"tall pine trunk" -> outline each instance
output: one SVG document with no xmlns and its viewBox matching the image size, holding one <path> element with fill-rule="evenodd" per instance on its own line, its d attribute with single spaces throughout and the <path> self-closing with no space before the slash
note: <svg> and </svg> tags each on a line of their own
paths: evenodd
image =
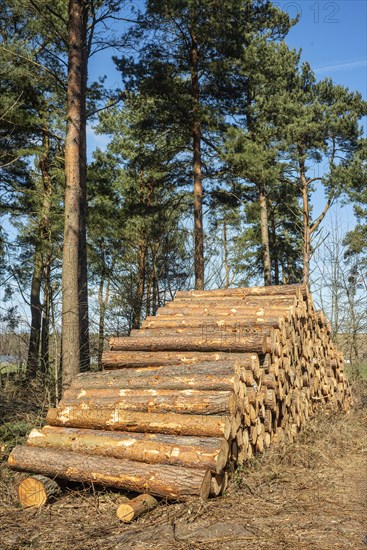
<svg viewBox="0 0 367 550">
<path fill-rule="evenodd" d="M 52 194 L 53 190 L 51 174 L 50 156 L 49 152 L 50 146 L 49 136 L 46 131 L 43 139 L 44 149 L 44 153 L 40 161 L 40 166 L 42 175 L 43 187 L 43 203 L 41 221 L 41 234 L 44 251 L 43 266 L 43 310 L 41 334 L 41 365 L 43 373 L 47 373 L 49 366 L 49 328 L 50 324 L 51 274 L 52 249 L 51 240 L 51 212 Z"/>
<path fill-rule="evenodd" d="M 42 322 L 41 337 L 41 348 L 40 352 L 41 356 L 41 368 L 43 373 L 45 374 L 49 372 L 49 368 L 50 356 L 49 351 L 50 329 L 51 298 L 51 284 L 50 277 L 51 273 L 50 268 L 50 253 L 46 259 L 46 263 L 44 269 L 44 298 Z"/>
<path fill-rule="evenodd" d="M 86 103 L 88 72 L 87 30 L 88 19 L 87 2 L 84 0 L 83 19 L 81 31 L 82 37 L 81 94 L 81 103 L 80 107 L 81 111 L 80 122 L 80 184 L 81 188 L 80 201 L 79 244 L 79 289 L 80 357 L 80 370 L 83 371 L 89 370 L 90 366 L 89 318 L 88 308 L 87 248 L 86 231 L 87 209 L 87 154 L 86 131 Z"/>
<path fill-rule="evenodd" d="M 311 249 L 310 215 L 310 211 L 308 191 L 308 186 L 304 166 L 304 165 L 301 161 L 300 166 L 300 174 L 302 193 L 303 215 L 303 283 L 308 286 L 309 284 L 310 265 Z"/>
<path fill-rule="evenodd" d="M 229 288 L 230 283 L 229 262 L 228 246 L 227 235 L 227 225 L 225 220 L 223 220 L 223 239 L 224 253 L 225 275 L 225 288 Z"/>
<path fill-rule="evenodd" d="M 34 258 L 34 264 L 31 287 L 30 308 L 31 306 L 31 327 L 26 371 L 28 378 L 34 378 L 37 374 L 38 369 L 40 362 L 40 344 L 41 346 L 41 361 L 43 361 L 44 345 L 44 338 L 40 336 L 43 334 L 41 296 L 42 283 L 44 276 L 44 254 L 46 258 L 46 264 L 49 259 L 51 242 L 50 215 L 52 191 L 52 183 L 50 169 L 49 152 L 50 148 L 49 135 L 46 129 L 43 135 L 43 152 L 40 158 L 39 163 L 42 179 L 42 199 L 38 230 L 37 241 Z M 49 282 L 46 276 L 44 283 L 45 302 L 48 294 L 48 286 Z"/>
<path fill-rule="evenodd" d="M 82 0 L 69 0 L 68 57 L 67 127 L 65 146 L 65 176 L 66 180 L 65 199 L 65 217 L 62 280 L 62 293 L 63 297 L 62 308 L 62 380 L 63 390 L 69 387 L 73 379 L 80 370 L 82 326 L 86 323 L 85 312 L 87 301 L 83 296 L 86 291 L 86 283 L 81 294 L 80 287 L 85 279 L 85 270 L 83 254 L 85 247 L 85 217 L 84 208 L 86 188 L 85 177 L 85 112 L 86 46 L 85 42 L 87 17 L 86 10 L 86 2 Z M 79 306 L 83 301 L 83 307 Z"/>
<path fill-rule="evenodd" d="M 277 240 L 275 220 L 275 215 L 274 210 L 271 216 L 271 224 L 272 246 L 272 252 L 274 267 L 274 282 L 275 286 L 280 284 L 279 268 L 279 256 L 278 251 Z"/>
<path fill-rule="evenodd" d="M 203 222 L 203 198 L 202 175 L 201 148 L 201 137 L 200 102 L 199 76 L 198 67 L 199 56 L 197 44 L 193 38 L 190 52 L 191 76 L 193 107 L 192 136 L 193 142 L 193 165 L 194 187 L 194 262 L 195 284 L 195 289 L 200 290 L 204 290 L 204 245 Z"/>
<path fill-rule="evenodd" d="M 268 219 L 267 202 L 265 187 L 261 186 L 259 192 L 260 216 L 261 236 L 262 248 L 262 252 L 264 275 L 264 286 L 271 286 L 271 262 L 270 258 L 269 235 Z"/>
<path fill-rule="evenodd" d="M 34 264 L 31 287 L 30 305 L 31 311 L 31 324 L 30 337 L 28 349 L 28 353 L 26 373 L 28 379 L 36 378 L 39 362 L 40 337 L 41 331 L 41 321 L 42 317 L 41 302 L 40 298 L 41 290 L 43 266 L 42 253 L 42 245 L 40 241 L 37 244 L 34 259 Z"/>
<path fill-rule="evenodd" d="M 133 302 L 133 307 L 132 328 L 135 329 L 140 328 L 142 314 L 143 300 L 145 287 L 146 271 L 146 258 L 147 246 L 145 241 L 140 243 L 138 253 L 138 265 L 137 282 L 137 286 L 135 296 Z"/>
<path fill-rule="evenodd" d="M 99 320 L 98 343 L 98 369 L 102 371 L 102 356 L 104 347 L 105 331 L 105 314 L 107 306 L 109 300 L 110 288 L 110 279 L 109 275 L 106 275 L 105 252 L 105 246 L 104 239 L 102 239 L 101 244 L 101 251 L 100 251 L 102 266 L 102 271 L 100 279 L 99 288 L 98 298 L 99 306 Z M 106 289 L 104 288 L 106 283 Z"/>
<path fill-rule="evenodd" d="M 154 251 L 152 261 L 152 282 L 153 286 L 152 307 L 152 314 L 155 315 L 159 307 L 159 282 L 157 272 L 156 258 L 156 254 Z"/>
</svg>

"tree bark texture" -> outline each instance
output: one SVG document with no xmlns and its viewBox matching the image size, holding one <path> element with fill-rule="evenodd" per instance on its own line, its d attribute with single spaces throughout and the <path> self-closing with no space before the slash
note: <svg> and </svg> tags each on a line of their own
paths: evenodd
<svg viewBox="0 0 367 550">
<path fill-rule="evenodd" d="M 225 288 L 229 288 L 230 284 L 230 280 L 229 261 L 228 245 L 227 234 L 227 224 L 225 220 L 223 222 L 223 241 L 224 253 L 225 275 Z"/>
<path fill-rule="evenodd" d="M 189 495 L 197 495 L 205 498 L 209 497 L 211 475 L 210 470 L 179 467 L 161 464 L 147 464 L 128 460 L 97 456 L 90 456 L 80 453 L 24 446 L 19 446 L 14 448 L 9 458 L 9 465 L 14 468 L 25 470 L 32 470 L 37 473 L 72 480 L 121 488 L 143 493 L 148 492 L 154 495 L 175 499 L 183 498 Z"/>
<path fill-rule="evenodd" d="M 296 296 L 299 294 L 304 298 L 306 298 L 308 294 L 308 290 L 306 285 L 294 284 L 282 285 L 278 287 L 266 288 L 262 286 L 242 288 L 219 289 L 200 291 L 196 290 L 184 291 L 178 291 L 176 294 L 176 299 L 187 298 L 185 297 L 208 298 L 228 297 L 232 299 L 239 298 L 243 298 L 249 296 L 255 297 L 262 296 L 269 296 L 274 295 L 279 296 Z"/>
<path fill-rule="evenodd" d="M 216 370 L 217 374 L 208 370 L 208 374 L 202 375 L 194 374 L 179 375 L 169 372 L 160 375 L 151 369 L 144 369 L 148 371 L 145 376 L 129 377 L 127 374 L 124 380 L 120 380 L 120 386 L 116 383 L 109 386 L 101 386 L 97 389 L 103 390 L 108 395 L 112 395 L 112 392 L 122 392 L 127 389 L 132 390 L 143 390 L 148 391 L 165 390 L 184 390 L 201 391 L 199 390 L 212 391 L 235 391 L 237 394 L 239 390 L 239 376 L 232 371 L 232 375 L 225 375 Z M 83 395 L 88 396 L 92 390 L 97 388 L 88 386 L 88 382 L 86 379 L 85 384 L 79 383 L 66 391 L 64 395 L 73 395 L 77 397 L 84 391 Z M 113 374 L 113 371 L 107 372 Z M 107 391 L 110 387 L 110 393 Z M 104 383 L 103 379 L 100 383 Z M 98 383 L 95 380 L 94 384 Z M 149 390 L 147 388 L 149 383 Z"/>
<path fill-rule="evenodd" d="M 42 243 L 38 242 L 36 246 L 31 287 L 30 308 L 31 306 L 31 325 L 29 345 L 28 350 L 27 367 L 26 372 L 29 379 L 34 378 L 37 374 L 39 363 L 40 342 L 41 330 L 42 312 L 40 295 L 41 295 L 42 276 L 43 270 Z"/>
<path fill-rule="evenodd" d="M 145 287 L 146 271 L 146 260 L 147 246 L 145 241 L 139 244 L 138 256 L 137 286 L 133 302 L 132 328 L 137 329 L 140 327 L 142 314 L 143 304 L 143 300 Z"/>
<path fill-rule="evenodd" d="M 193 143 L 193 165 L 194 187 L 194 261 L 195 283 L 195 289 L 200 290 L 204 290 L 204 243 L 203 220 L 203 198 L 202 175 L 201 146 L 201 135 L 200 102 L 199 69 L 198 67 L 199 59 L 199 55 L 197 43 L 193 36 L 190 52 L 191 78 L 193 107 L 192 135 Z"/>
<path fill-rule="evenodd" d="M 86 263 L 85 234 L 85 211 L 86 183 L 82 180 L 86 177 L 85 166 L 85 103 L 86 69 L 85 42 L 86 32 L 83 28 L 86 24 L 86 4 L 84 0 L 69 0 L 68 57 L 67 127 L 65 146 L 65 174 L 66 178 L 65 199 L 65 217 L 62 278 L 62 293 L 63 297 L 62 310 L 62 384 L 64 389 L 68 387 L 77 373 L 87 366 L 88 344 L 86 325 L 88 321 L 87 310 Z"/>
<path fill-rule="evenodd" d="M 174 364 L 158 366 L 131 367 L 127 370 L 122 370 L 106 371 L 98 373 L 83 373 L 78 375 L 74 381 L 72 387 L 69 391 L 88 388 L 129 387 L 134 387 L 134 384 L 146 384 L 148 379 L 154 384 L 178 384 L 182 382 L 184 384 L 200 384 L 200 380 L 207 384 L 216 383 L 221 384 L 223 380 L 227 380 L 229 384 L 235 377 L 238 371 L 241 366 L 251 368 L 259 364 L 257 355 L 253 354 L 237 354 L 244 360 L 230 359 L 218 360 L 188 363 L 178 361 Z"/>
<path fill-rule="evenodd" d="M 260 213 L 261 236 L 262 248 L 262 253 L 264 273 L 264 282 L 265 286 L 271 286 L 271 262 L 270 255 L 269 238 L 268 215 L 266 192 L 264 187 L 261 187 L 259 191 Z"/>
<path fill-rule="evenodd" d="M 200 414 L 204 415 L 213 414 L 234 414 L 238 407 L 238 399 L 232 391 L 189 390 L 127 389 L 116 390 L 112 389 L 106 390 L 97 390 L 83 391 L 77 396 L 64 393 L 64 397 L 60 403 L 60 407 L 69 406 L 86 410 L 98 408 L 109 409 L 117 409 L 122 411 L 166 413 L 189 414 Z"/>
<path fill-rule="evenodd" d="M 98 295 L 99 311 L 99 318 L 98 341 L 98 366 L 99 370 L 102 370 L 102 356 L 104 348 L 105 342 L 105 314 L 107 305 L 109 300 L 110 288 L 110 276 L 106 274 L 105 257 L 105 252 L 104 239 L 102 239 L 101 244 L 101 253 L 102 271 L 100 276 L 99 291 Z"/>
<path fill-rule="evenodd" d="M 220 473 L 224 468 L 228 459 L 229 447 L 227 441 L 223 438 L 213 438 L 207 437 L 203 438 L 191 436 L 176 436 L 161 434 L 138 433 L 66 428 L 46 426 L 40 430 L 34 429 L 28 438 L 27 445 L 43 448 L 55 448 L 95 455 L 126 459 L 141 462 L 180 465 L 191 468 L 207 468 L 216 473 Z"/>
<path fill-rule="evenodd" d="M 87 241 L 87 232 L 86 228 L 87 222 L 87 142 L 86 131 L 87 119 L 86 106 L 87 92 L 88 70 L 88 61 L 89 53 L 87 43 L 88 13 L 88 0 L 78 0 L 82 7 L 82 16 L 80 33 L 81 37 L 81 87 L 80 116 L 80 148 L 79 153 L 80 175 L 80 207 L 79 230 L 79 271 L 78 275 L 79 297 L 79 320 L 80 342 L 80 370 L 83 371 L 89 370 L 90 366 L 89 318 L 88 295 Z"/>
<path fill-rule="evenodd" d="M 146 367 L 183 364 L 187 365 L 205 362 L 220 361 L 228 358 L 227 352 L 222 351 L 210 352 L 199 351 L 195 352 L 191 351 L 174 351 L 158 352 L 126 351 L 126 352 L 104 351 L 102 361 L 105 369 L 110 369 L 142 367 Z M 231 358 L 235 361 L 252 364 L 259 361 L 257 353 L 231 353 Z"/>
<path fill-rule="evenodd" d="M 49 151 L 50 147 L 49 135 L 47 129 L 43 135 L 43 151 L 39 161 L 42 178 L 42 200 L 39 219 L 37 240 L 34 258 L 34 265 L 32 278 L 30 303 L 31 309 L 31 327 L 28 351 L 27 368 L 27 378 L 35 378 L 40 364 L 45 368 L 48 363 L 48 335 L 49 313 L 50 302 L 49 301 L 50 284 L 49 271 L 50 267 L 51 241 L 50 217 L 52 193 L 52 183 L 50 171 Z M 44 315 L 42 320 L 41 290 L 42 288 L 42 281 L 44 284 Z"/>
<path fill-rule="evenodd" d="M 143 338 L 123 337 L 110 339 L 110 351 L 196 351 L 213 352 L 217 351 L 228 352 L 250 352 L 263 354 L 267 352 L 267 345 L 263 335 L 256 336 L 240 335 L 229 333 L 224 333 L 223 335 L 215 336 L 214 337 L 210 334 L 192 338 L 186 337 L 164 337 L 152 339 L 148 338 Z"/>
<path fill-rule="evenodd" d="M 219 437 L 223 436 L 227 439 L 231 432 L 231 421 L 230 417 L 194 415 L 170 413 L 155 413 L 120 411 L 113 409 L 99 408 L 83 410 L 77 407 L 67 406 L 63 408 L 50 409 L 47 416 L 47 422 L 53 426 L 61 426 L 77 428 L 87 428 L 108 430 L 170 434 L 211 437 Z"/>
<path fill-rule="evenodd" d="M 308 187 L 304 170 L 303 165 L 301 165 L 301 177 L 302 193 L 303 215 L 303 284 L 307 286 L 309 285 L 309 270 L 311 251 L 311 245 L 310 238 L 311 240 L 310 229 L 310 213 L 309 204 Z"/>
<path fill-rule="evenodd" d="M 252 328 L 270 327 L 279 328 L 280 324 L 289 316 L 271 316 L 257 315 L 256 312 L 246 315 L 242 319 L 220 316 L 212 316 L 211 321 L 204 321 L 202 315 L 191 315 L 189 319 L 184 317 L 177 317 L 161 315 L 157 317 L 149 317 L 142 323 L 142 333 L 146 330 L 155 331 L 160 331 L 164 329 L 181 331 L 180 330 L 201 328 L 229 330 L 242 327 L 242 329 L 251 331 Z"/>
</svg>

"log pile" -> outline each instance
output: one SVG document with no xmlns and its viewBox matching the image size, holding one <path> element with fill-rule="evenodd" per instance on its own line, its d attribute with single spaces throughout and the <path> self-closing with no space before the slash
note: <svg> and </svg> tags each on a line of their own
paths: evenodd
<svg viewBox="0 0 367 550">
<path fill-rule="evenodd" d="M 45 428 L 32 431 L 25 446 L 15 447 L 9 458 L 10 467 L 50 476 L 97 483 L 179 500 L 187 495 L 218 496 L 227 484 L 227 466 L 241 464 L 272 445 L 292 441 L 311 415 L 326 405 L 347 411 L 351 403 L 350 389 L 345 377 L 343 358 L 332 342 L 330 326 L 322 312 L 316 311 L 307 288 L 299 284 L 274 287 L 178 292 L 174 301 L 159 310 L 157 316 L 146 318 L 141 329 L 124 338 L 110 338 L 110 350 L 103 355 L 104 372 L 80 374 L 65 393 L 58 407 L 49 411 Z"/>
</svg>

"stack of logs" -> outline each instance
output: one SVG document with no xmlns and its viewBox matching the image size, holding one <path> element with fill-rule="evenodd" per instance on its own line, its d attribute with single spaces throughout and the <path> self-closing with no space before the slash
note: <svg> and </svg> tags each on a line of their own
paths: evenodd
<svg viewBox="0 0 367 550">
<path fill-rule="evenodd" d="M 104 372 L 80 374 L 65 393 L 58 407 L 49 411 L 45 428 L 31 432 L 26 445 L 14 448 L 9 458 L 10 467 L 50 476 L 90 482 L 176 499 L 198 494 L 203 498 L 220 494 L 226 486 L 228 466 L 240 464 L 274 444 L 292 441 L 311 415 L 326 404 L 347 411 L 351 403 L 350 389 L 345 378 L 343 358 L 331 341 L 329 325 L 322 312 L 316 311 L 307 287 L 300 285 L 274 287 L 178 292 L 174 301 L 159 310 L 157 316 L 147 318 L 140 330 L 132 330 L 130 337 L 110 339 L 110 350 L 103 355 Z"/>
</svg>

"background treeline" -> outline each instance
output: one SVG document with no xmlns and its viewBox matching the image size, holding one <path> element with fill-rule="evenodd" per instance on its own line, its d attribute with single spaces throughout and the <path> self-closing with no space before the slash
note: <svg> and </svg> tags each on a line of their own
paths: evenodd
<svg viewBox="0 0 367 550">
<path fill-rule="evenodd" d="M 65 365 L 65 343 L 60 338 L 61 316 L 68 343 L 75 332 L 65 298 L 79 300 L 78 345 L 84 349 L 77 361 L 82 368 L 88 368 L 90 352 L 99 366 L 106 334 L 127 334 L 172 297 L 177 289 L 264 284 L 311 283 L 333 323 L 335 332 L 352 335 L 348 343 L 351 359 L 361 353 L 357 335 L 366 332 L 367 251 L 367 145 L 360 126 L 367 107 L 360 94 L 326 79 L 318 82 L 309 64 L 300 61 L 300 53 L 287 47 L 285 36 L 296 22 L 269 1 L 251 0 L 149 0 L 144 3 L 113 0 L 52 0 L 7 0 L 0 5 L 0 245 L 1 322 L 4 331 L 18 328 L 28 308 L 27 377 L 58 377 Z M 88 81 L 88 59 L 101 53 L 112 56 L 121 77 L 118 88 L 107 87 L 103 78 L 96 82 Z M 336 222 L 323 229 L 322 221 L 335 201 L 352 202 L 357 222 L 354 229 L 344 236 Z M 96 150 L 86 167 L 86 128 L 92 124 L 110 139 L 106 150 Z M 77 236 L 69 230 L 75 221 Z M 89 350 L 88 327 L 92 338 Z"/>
</svg>

